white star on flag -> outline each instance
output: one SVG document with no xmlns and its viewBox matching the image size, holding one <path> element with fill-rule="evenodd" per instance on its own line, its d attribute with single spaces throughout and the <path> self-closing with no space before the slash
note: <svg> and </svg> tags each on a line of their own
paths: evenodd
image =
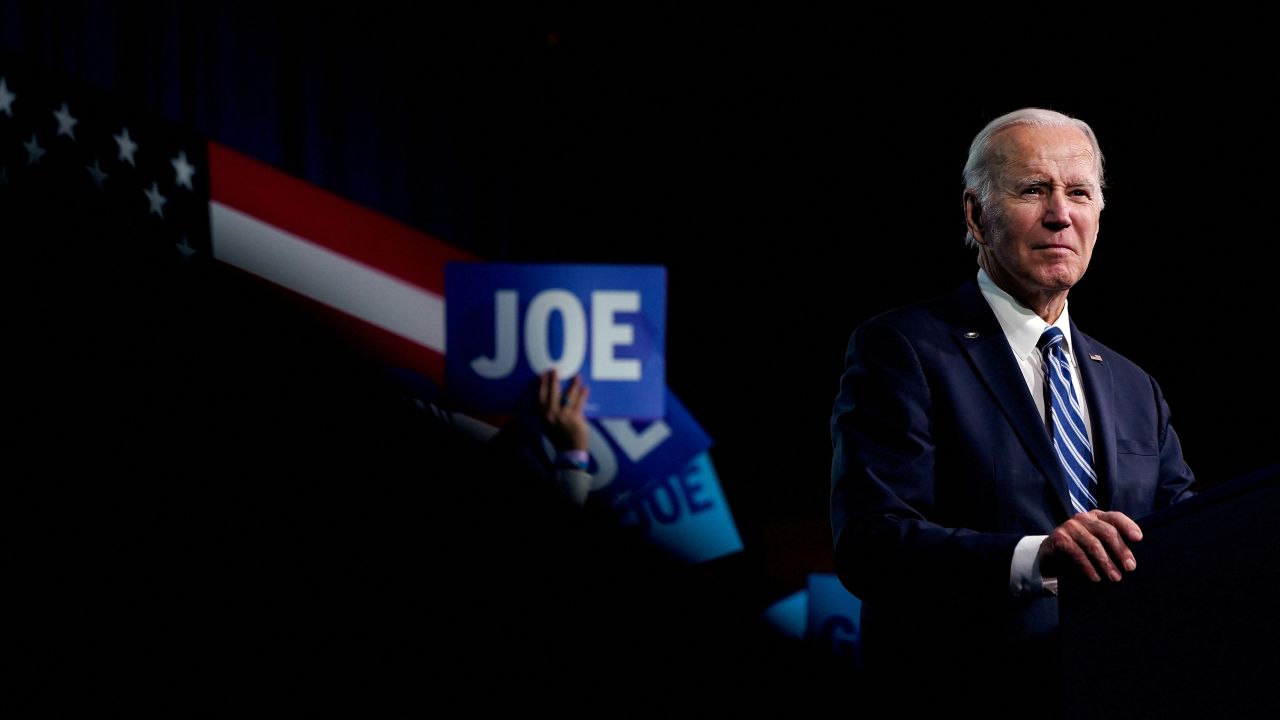
<svg viewBox="0 0 1280 720">
<path fill-rule="evenodd" d="M 136 166 L 134 154 L 138 147 L 137 143 L 130 138 L 129 130 L 126 126 L 121 133 L 113 136 L 119 148 L 119 160 L 127 162 L 132 166 Z"/>
<path fill-rule="evenodd" d="M 38 164 L 41 158 L 46 152 L 43 148 L 39 147 L 36 135 L 33 133 L 30 141 L 23 144 L 27 151 L 28 155 L 28 165 Z"/>
<path fill-rule="evenodd" d="M 188 162 L 185 151 L 180 151 L 177 157 L 171 160 L 176 173 L 176 184 L 190 190 L 193 189 L 192 178 L 196 168 Z"/>
<path fill-rule="evenodd" d="M 85 166 L 91 176 L 96 187 L 101 189 L 106 178 L 108 178 L 108 174 L 103 171 L 100 166 L 99 160 L 96 157 L 92 166 Z"/>
<path fill-rule="evenodd" d="M 184 235 L 180 243 L 175 244 L 183 259 L 188 260 L 198 251 L 190 245 L 187 236 Z"/>
<path fill-rule="evenodd" d="M 17 96 L 8 89 L 5 77 L 0 77 L 0 111 L 13 118 L 12 104 Z"/>
<path fill-rule="evenodd" d="M 74 126 L 78 123 L 78 119 L 72 116 L 69 110 L 68 104 L 64 101 L 60 109 L 53 113 L 58 122 L 57 136 L 66 135 L 74 140 Z"/>
<path fill-rule="evenodd" d="M 143 191 L 147 197 L 150 204 L 150 212 L 158 215 L 163 219 L 163 205 L 168 201 L 159 191 L 157 183 L 153 181 L 151 188 Z"/>
</svg>

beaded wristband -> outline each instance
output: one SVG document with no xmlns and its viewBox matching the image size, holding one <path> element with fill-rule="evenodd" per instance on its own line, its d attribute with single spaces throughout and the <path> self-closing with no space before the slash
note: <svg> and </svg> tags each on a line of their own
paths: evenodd
<svg viewBox="0 0 1280 720">
<path fill-rule="evenodd" d="M 589 463 L 589 453 L 585 450 L 574 449 L 560 452 L 556 455 L 555 464 L 556 469 L 573 469 L 585 471 L 588 467 Z"/>
</svg>

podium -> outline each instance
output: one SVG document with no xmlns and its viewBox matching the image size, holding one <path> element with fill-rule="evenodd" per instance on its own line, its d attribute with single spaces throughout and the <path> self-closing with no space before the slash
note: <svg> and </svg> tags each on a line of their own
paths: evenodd
<svg viewBox="0 0 1280 720">
<path fill-rule="evenodd" d="M 1277 717 L 1280 693 L 1280 463 L 1216 486 L 1183 502 L 1136 520 L 1143 527 L 1144 539 L 1131 545 L 1138 567 L 1119 583 L 1091 582 L 1081 574 L 1060 578 L 1059 612 L 1063 654 L 1066 718 L 1234 718 Z"/>
</svg>

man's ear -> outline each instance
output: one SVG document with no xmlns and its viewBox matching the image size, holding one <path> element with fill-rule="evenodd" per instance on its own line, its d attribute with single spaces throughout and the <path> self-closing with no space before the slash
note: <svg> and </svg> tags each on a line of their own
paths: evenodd
<svg viewBox="0 0 1280 720">
<path fill-rule="evenodd" d="M 986 244 L 984 229 L 982 208 L 976 195 L 973 191 L 966 190 L 963 195 L 964 211 L 966 224 L 971 234 L 978 244 L 982 245 Z"/>
</svg>

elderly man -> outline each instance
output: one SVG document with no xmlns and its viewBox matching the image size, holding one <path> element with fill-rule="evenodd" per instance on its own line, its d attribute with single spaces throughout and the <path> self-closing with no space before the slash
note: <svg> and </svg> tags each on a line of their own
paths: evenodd
<svg viewBox="0 0 1280 720">
<path fill-rule="evenodd" d="M 919 699 L 1030 711 L 1059 712 L 1056 576 L 1071 568 L 1098 582 L 1118 582 L 1136 567 L 1129 545 L 1142 539 L 1135 519 L 1190 495 L 1194 477 L 1183 457 L 1167 405 L 1155 380 L 1131 361 L 1081 332 L 1069 316 L 1068 293 L 1088 269 L 1103 207 L 1103 155 L 1089 125 L 1054 111 L 1026 107 L 994 119 L 973 139 L 964 172 L 963 200 L 968 242 L 977 249 L 978 276 L 949 296 L 886 312 L 865 322 L 852 334 L 831 420 L 833 447 L 831 514 L 837 574 L 863 602 L 863 654 L 868 672 Z"/>
</svg>

